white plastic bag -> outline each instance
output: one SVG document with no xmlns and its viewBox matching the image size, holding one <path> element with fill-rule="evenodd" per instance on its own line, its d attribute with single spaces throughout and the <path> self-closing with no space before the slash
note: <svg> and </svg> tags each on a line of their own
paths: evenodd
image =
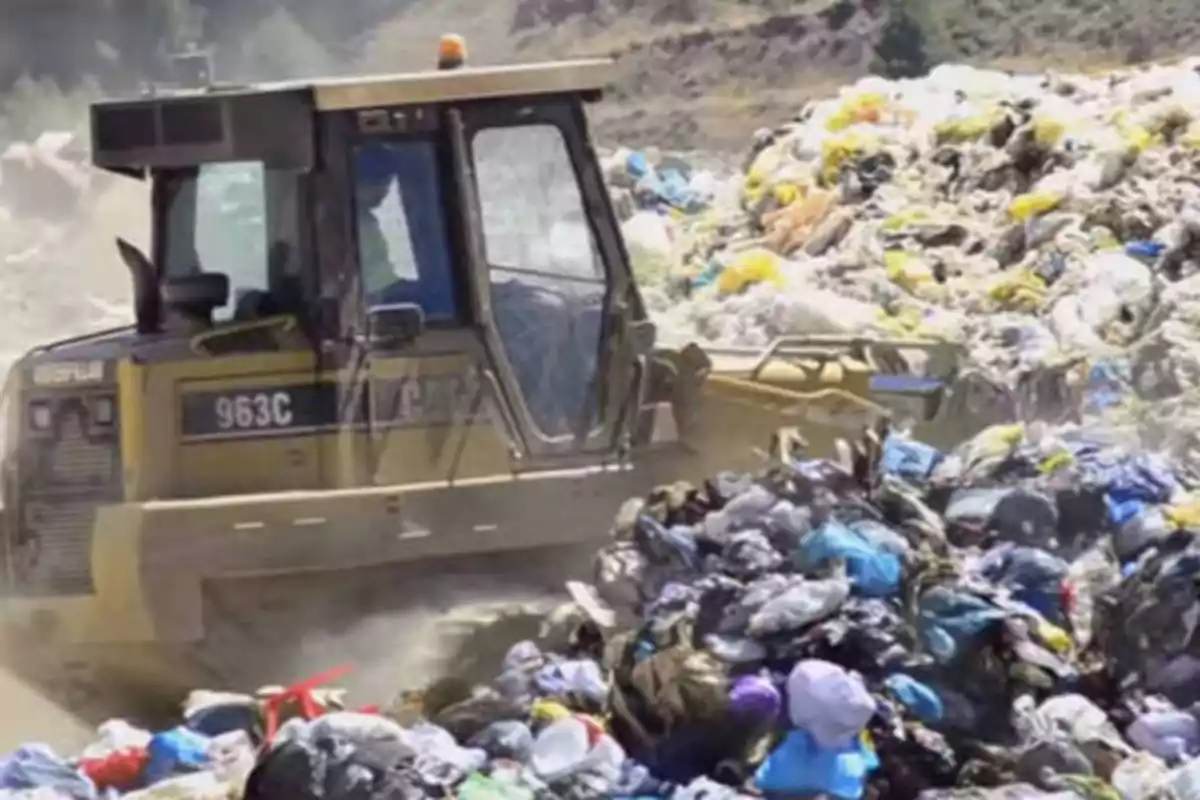
<svg viewBox="0 0 1200 800">
<path fill-rule="evenodd" d="M 1169 773 L 1166 764 L 1159 759 L 1145 752 L 1137 752 L 1124 759 L 1114 770 L 1110 782 L 1125 800 L 1140 800 L 1150 795 L 1153 790 L 1163 784 Z"/>
<path fill-rule="evenodd" d="M 587 723 L 577 717 L 566 717 L 552 723 L 541 731 L 535 739 L 530 764 L 536 775 L 546 781 L 553 782 L 584 771 L 600 773 L 615 778 L 619 773 L 621 764 L 625 761 L 625 753 L 618 743 L 608 734 L 600 734 L 593 745 Z"/>
<path fill-rule="evenodd" d="M 147 731 L 132 725 L 121 719 L 110 719 L 97 727 L 97 739 L 81 752 L 81 759 L 103 759 L 114 753 L 125 750 L 145 748 L 153 736 Z"/>
<path fill-rule="evenodd" d="M 170 778 L 147 788 L 124 795 L 124 800 L 228 800 L 232 797 L 241 797 L 241 787 L 221 780 L 213 771 L 204 771 Z"/>
<path fill-rule="evenodd" d="M 640 211 L 622 224 L 622 232 L 630 255 L 631 265 L 638 280 L 651 283 L 660 281 L 666 277 L 675 265 L 674 244 L 669 220 L 652 211 Z"/>
</svg>

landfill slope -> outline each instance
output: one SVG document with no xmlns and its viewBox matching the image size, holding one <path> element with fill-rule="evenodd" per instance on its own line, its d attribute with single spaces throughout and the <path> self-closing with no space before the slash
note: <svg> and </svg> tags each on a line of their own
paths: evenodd
<svg viewBox="0 0 1200 800">
<path fill-rule="evenodd" d="M 679 341 L 762 347 L 778 336 L 825 334 L 933 337 L 965 348 L 950 415 L 1062 422 L 1088 412 L 1109 414 L 1109 422 L 1137 440 L 1194 458 L 1196 421 L 1191 409 L 1198 337 L 1194 327 L 1200 194 L 1189 176 L 1200 153 L 1200 123 L 1193 114 L 1200 83 L 1193 61 L 1172 67 L 1146 68 L 1108 76 L 1016 76 L 958 66 L 940 66 L 926 80 L 896 84 L 869 78 L 808 106 L 796 120 L 755 143 L 745 162 L 746 173 L 732 179 L 671 164 L 655 167 L 655 157 L 624 150 L 606 160 L 636 270 L 661 328 Z"/>
</svg>

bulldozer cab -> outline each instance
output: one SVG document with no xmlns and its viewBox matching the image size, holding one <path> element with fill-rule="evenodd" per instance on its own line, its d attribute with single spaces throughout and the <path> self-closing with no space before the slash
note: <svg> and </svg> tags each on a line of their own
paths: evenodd
<svg viewBox="0 0 1200 800">
<path fill-rule="evenodd" d="M 624 435 L 622 410 L 637 390 L 629 369 L 634 341 L 646 339 L 644 318 L 586 127 L 584 104 L 600 96 L 610 65 L 602 60 L 486 69 L 454 68 L 413 75 L 242 88 L 220 87 L 96 105 L 92 110 L 93 158 L 98 166 L 152 181 L 154 242 L 148 255 L 120 245 L 134 276 L 139 335 L 163 343 L 138 361 L 178 360 L 176 341 L 185 337 L 194 369 L 176 383 L 183 396 L 176 425 L 182 440 L 173 468 L 142 476 L 141 497 L 201 496 L 261 490 L 357 486 L 467 477 L 465 463 L 481 474 L 509 471 L 550 459 L 617 454 Z M 241 455 L 211 445 L 239 441 L 256 444 Z M 461 431 L 483 426 L 495 435 L 471 438 Z"/>
</svg>

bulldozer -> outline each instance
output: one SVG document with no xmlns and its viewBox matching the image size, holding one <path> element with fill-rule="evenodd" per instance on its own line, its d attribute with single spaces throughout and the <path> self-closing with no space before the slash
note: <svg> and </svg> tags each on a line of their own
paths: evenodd
<svg viewBox="0 0 1200 800">
<path fill-rule="evenodd" d="M 559 600 L 567 578 L 585 577 L 622 501 L 659 485 L 794 456 L 769 444 L 802 436 L 806 457 L 833 455 L 839 442 L 884 419 L 907 422 L 934 444 L 963 438 L 947 393 L 957 371 L 957 352 L 942 342 L 841 337 L 782 338 L 764 349 L 665 347 L 643 305 L 589 132 L 586 110 L 614 80 L 614 65 L 606 59 L 474 68 L 454 38 L 442 41 L 438 69 L 421 73 L 244 86 L 206 85 L 95 103 L 89 110 L 93 166 L 150 186 L 152 234 L 148 252 L 116 240 L 133 285 L 134 319 L 129 326 L 39 346 L 15 363 L 3 384 L 3 503 L 4 659 L 17 672 L 84 717 L 176 704 L 194 686 L 240 689 L 296 679 L 347 661 L 360 666 L 347 680 L 352 692 L 392 691 L 491 657 L 516 634 L 497 611 Z"/>
</svg>

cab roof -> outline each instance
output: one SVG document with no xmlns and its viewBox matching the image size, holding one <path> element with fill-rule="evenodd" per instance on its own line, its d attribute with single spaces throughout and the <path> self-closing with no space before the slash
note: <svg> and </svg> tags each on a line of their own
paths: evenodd
<svg viewBox="0 0 1200 800">
<path fill-rule="evenodd" d="M 566 93 L 591 93 L 602 91 L 612 79 L 614 63 L 611 59 L 575 60 L 486 67 L 463 67 L 451 70 L 433 70 L 417 72 L 257 83 L 248 85 L 220 84 L 198 89 L 179 89 L 121 102 L 125 105 L 140 103 L 150 104 L 212 96 L 239 97 L 278 93 L 306 93 L 312 95 L 316 110 L 327 111 L 409 104 L 445 102 L 527 95 Z"/>
<path fill-rule="evenodd" d="M 311 153 L 298 142 L 298 128 L 311 128 L 314 113 L 418 104 L 428 104 L 550 95 L 574 95 L 596 100 L 614 77 L 614 62 L 607 58 L 489 67 L 473 67 L 399 74 L 318 79 L 245 85 L 223 85 L 148 94 L 139 98 L 98 102 L 91 106 L 92 157 L 96 167 L 129 173 L 152 167 L 188 166 L 211 161 L 248 160 L 278 161 L 296 166 L 311 160 Z"/>
<path fill-rule="evenodd" d="M 589 94 L 601 92 L 612 79 L 614 63 L 606 58 L 511 66 L 472 68 L 467 67 L 451 70 L 315 81 L 310 84 L 316 108 L 323 111 L 422 103 L 431 103 L 545 94 Z"/>
</svg>

